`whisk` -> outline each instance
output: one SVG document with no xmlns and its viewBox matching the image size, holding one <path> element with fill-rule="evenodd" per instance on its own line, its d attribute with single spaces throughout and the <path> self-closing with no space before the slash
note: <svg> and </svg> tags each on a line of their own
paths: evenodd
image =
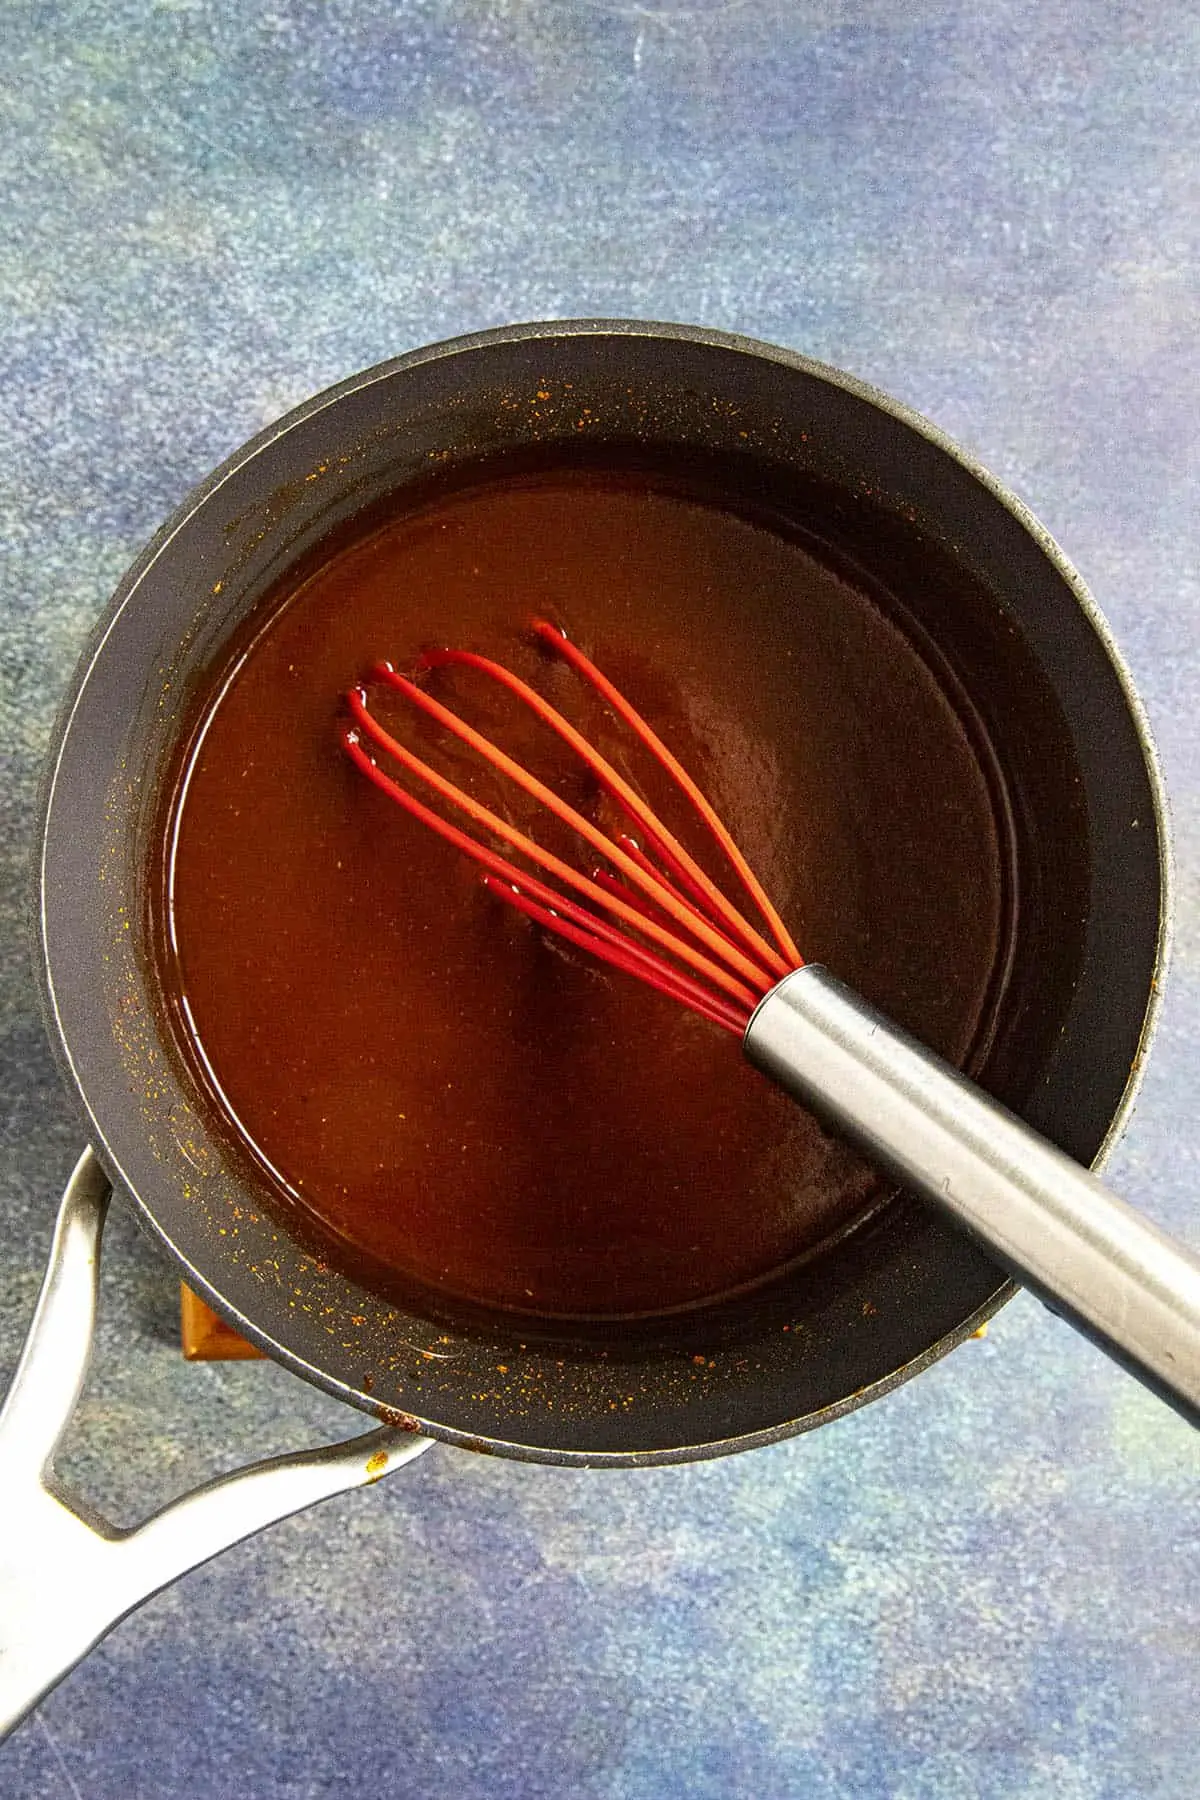
<svg viewBox="0 0 1200 1800">
<path fill-rule="evenodd" d="M 1200 1425 L 1200 1260 L 1107 1190 L 1098 1180 L 816 964 L 806 964 L 772 902 L 706 797 L 661 738 L 588 656 L 556 625 L 540 619 L 531 628 L 541 644 L 592 689 L 686 804 L 723 859 L 739 905 L 706 871 L 628 780 L 542 695 L 502 664 L 470 650 L 424 650 L 409 676 L 383 660 L 348 695 L 343 747 L 362 774 L 407 812 L 480 865 L 486 889 L 558 937 L 740 1037 L 747 1060 L 881 1167 L 975 1237 L 1000 1263 L 1192 1422 Z M 606 832 L 430 692 L 416 677 L 441 668 L 469 669 L 505 690 L 569 747 L 614 807 L 623 828 Z M 587 872 L 554 853 L 451 780 L 390 733 L 370 709 L 374 690 L 385 689 L 445 730 L 582 840 L 597 860 Z M 402 778 L 413 778 L 485 835 L 476 837 L 412 792 Z"/>
</svg>

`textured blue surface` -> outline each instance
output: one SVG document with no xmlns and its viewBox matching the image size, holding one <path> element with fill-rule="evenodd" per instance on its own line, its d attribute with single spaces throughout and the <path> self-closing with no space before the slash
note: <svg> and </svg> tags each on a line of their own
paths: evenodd
<svg viewBox="0 0 1200 1800">
<path fill-rule="evenodd" d="M 90 621 L 141 541 L 211 464 L 298 399 L 359 367 L 440 336 L 516 318 L 600 313 L 685 319 L 762 335 L 847 367 L 929 414 L 1019 489 L 1083 567 L 1128 656 L 1161 742 L 1178 825 L 1179 911 L 1175 970 L 1142 1102 L 1111 1169 L 1128 1196 L 1199 1244 L 1196 1040 L 1200 1035 L 1200 480 L 1198 12 L 1187 0 L 942 4 L 937 0 L 427 0 L 403 5 L 11 0 L 3 15 L 0 307 L 2 729 L 0 1374 L 12 1365 L 40 1277 L 57 1187 L 78 1146 L 38 1023 L 21 917 L 37 773 L 56 701 Z M 0 1751 L 0 1792 L 14 1800 L 349 1796 L 809 1800 L 1191 1800 L 1199 1790 L 1200 1458 L 1190 1431 L 1024 1297 L 975 1342 L 893 1397 L 808 1439 L 724 1463 L 624 1475 L 531 1469 L 437 1449 L 394 1481 L 281 1526 L 162 1595 L 120 1628 Z M 178 1358 L 171 1272 L 120 1213 L 111 1226 L 99 1360 L 76 1429 L 69 1472 L 124 1518 L 255 1451 L 353 1427 L 345 1412 L 272 1366 L 186 1366 Z"/>
</svg>

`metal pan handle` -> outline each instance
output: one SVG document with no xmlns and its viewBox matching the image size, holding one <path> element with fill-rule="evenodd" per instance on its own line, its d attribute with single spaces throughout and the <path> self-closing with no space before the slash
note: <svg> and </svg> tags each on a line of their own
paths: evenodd
<svg viewBox="0 0 1200 1800">
<path fill-rule="evenodd" d="M 46 1275 L 24 1349 L 0 1417 L 0 1736 L 4 1737 L 120 1620 L 155 1592 L 235 1543 L 323 1499 L 371 1483 L 428 1450 L 432 1440 L 384 1427 L 331 1446 L 265 1460 L 196 1488 L 130 1530 L 119 1530 L 62 1485 L 54 1473 L 54 1457 L 74 1410 L 89 1364 L 97 1299 L 100 1241 L 109 1198 L 108 1179 L 89 1149 L 78 1162 L 62 1199 Z"/>
</svg>

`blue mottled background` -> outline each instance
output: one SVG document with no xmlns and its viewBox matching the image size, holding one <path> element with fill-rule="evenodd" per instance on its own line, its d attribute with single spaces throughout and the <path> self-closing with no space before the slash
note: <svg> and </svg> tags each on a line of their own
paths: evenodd
<svg viewBox="0 0 1200 1800">
<path fill-rule="evenodd" d="M 1018 487 L 1093 582 L 1148 701 L 1175 802 L 1179 867 L 1178 950 L 1157 1051 L 1112 1177 L 1153 1215 L 1200 1243 L 1196 1047 L 1200 1032 L 1200 738 L 1197 316 L 1200 14 L 1190 0 L 757 0 L 419 0 L 412 4 L 7 0 L 0 17 L 2 724 L 0 1365 L 11 1367 L 39 1281 L 57 1188 L 78 1146 L 38 1023 L 21 915 L 37 775 L 56 701 L 90 621 L 138 546 L 195 481 L 247 436 L 316 388 L 419 342 L 516 318 L 605 313 L 698 321 L 767 337 L 852 369 L 926 412 Z M 0 1751 L 0 1790 L 12 1800 L 319 1797 L 842 1800 L 1195 1800 L 1200 1659 L 1200 1460 L 1192 1433 L 1024 1297 L 975 1342 L 893 1397 L 810 1438 L 727 1462 L 646 1473 L 592 1474 L 516 1466 L 438 1449 L 389 1483 L 278 1527 L 162 1595 L 119 1629 Z M 303 1444 L 354 1421 L 274 1366 L 184 1366 L 176 1352 L 174 1278 L 119 1210 L 110 1232 L 100 1353 L 75 1434 L 69 1473 L 122 1519 L 254 1451 Z"/>
</svg>

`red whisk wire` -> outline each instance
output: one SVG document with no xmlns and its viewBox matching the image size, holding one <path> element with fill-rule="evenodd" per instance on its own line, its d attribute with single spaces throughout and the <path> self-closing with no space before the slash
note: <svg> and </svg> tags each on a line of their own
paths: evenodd
<svg viewBox="0 0 1200 1800">
<path fill-rule="evenodd" d="M 354 690 L 348 698 L 354 722 L 373 744 L 430 785 L 445 798 L 543 868 L 645 934 L 740 1003 L 754 1005 L 771 982 L 761 975 L 755 991 L 662 925 L 650 912 L 641 912 L 550 853 L 447 780 L 393 739 L 366 710 L 363 690 Z M 562 904 L 566 897 L 532 878 L 529 874 L 429 808 L 378 767 L 351 728 L 343 733 L 343 744 L 349 756 L 375 786 L 457 848 L 501 878 L 544 897 L 550 904 Z"/>
<path fill-rule="evenodd" d="M 773 949 L 718 888 L 635 790 L 555 708 L 505 667 L 470 651 L 434 650 L 422 655 L 423 667 L 459 666 L 480 671 L 514 695 L 571 748 L 645 839 L 650 853 L 625 832 L 611 837 L 437 699 L 386 662 L 375 665 L 368 681 L 385 684 L 468 746 L 587 842 L 609 865 L 586 875 L 550 852 L 417 756 L 385 729 L 369 710 L 367 683 L 346 696 L 351 719 L 341 738 L 352 761 L 380 791 L 484 868 L 486 889 L 544 928 L 728 1030 L 741 1034 L 762 994 L 801 960 L 782 923 L 726 829 L 695 784 L 638 713 L 561 631 L 539 620 L 534 630 L 603 696 L 688 800 L 724 853 L 780 946 Z M 582 905 L 443 817 L 378 766 L 377 753 L 395 762 L 480 827 L 581 897 Z"/>
<path fill-rule="evenodd" d="M 763 967 L 697 911 L 680 903 L 668 886 L 633 860 L 615 841 L 561 798 L 524 767 L 412 681 L 384 663 L 377 666 L 374 674 L 476 751 L 487 762 L 532 796 L 621 870 L 631 884 L 648 894 L 661 908 L 750 982 L 763 979 Z M 581 737 L 586 761 L 602 762 Z M 554 714 L 559 723 L 578 737 L 564 719 Z M 397 754 L 393 739 L 386 745 L 390 754 Z M 546 704 L 530 690 L 526 690 L 539 704 L 539 709 Z M 448 658 L 451 653 L 437 652 L 439 659 Z"/>
<path fill-rule="evenodd" d="M 803 963 L 800 954 L 768 895 L 753 873 L 724 824 L 695 782 L 640 714 L 579 648 L 573 644 L 560 628 L 545 620 L 536 620 L 532 627 L 543 643 L 561 657 L 597 691 L 620 716 L 663 769 L 667 771 L 692 804 L 758 908 L 787 961 L 782 974 Z"/>
<path fill-rule="evenodd" d="M 668 890 L 673 887 L 671 880 L 661 871 L 634 840 L 621 836 L 616 842 L 648 873 L 653 874 Z M 676 890 L 676 896 L 680 904 L 699 917 L 705 917 L 704 911 Z"/>
<path fill-rule="evenodd" d="M 659 959 L 641 955 L 629 940 L 621 942 L 619 933 L 611 932 L 600 935 L 560 916 L 561 907 L 541 906 L 518 887 L 506 887 L 495 875 L 484 876 L 484 886 L 526 915 L 613 966 L 636 975 L 648 985 L 676 999 L 689 1008 L 739 1034 L 745 1030 L 746 1014 L 722 1003 L 695 984 L 680 976 Z"/>
<path fill-rule="evenodd" d="M 702 895 L 706 913 L 744 943 L 747 951 L 779 978 L 791 968 L 740 913 L 655 815 L 645 801 L 562 714 L 520 678 L 497 663 L 474 652 L 438 649 L 424 652 L 421 661 L 427 667 L 458 666 L 474 668 L 492 678 L 519 699 L 571 747 L 623 809 L 644 828 L 655 849 L 672 873 L 682 877 Z M 669 754 L 625 701 L 629 719 L 638 721 L 635 731 L 660 762 Z M 694 783 L 683 789 L 692 800 Z M 664 764 L 674 776 L 677 769 Z"/>
</svg>

